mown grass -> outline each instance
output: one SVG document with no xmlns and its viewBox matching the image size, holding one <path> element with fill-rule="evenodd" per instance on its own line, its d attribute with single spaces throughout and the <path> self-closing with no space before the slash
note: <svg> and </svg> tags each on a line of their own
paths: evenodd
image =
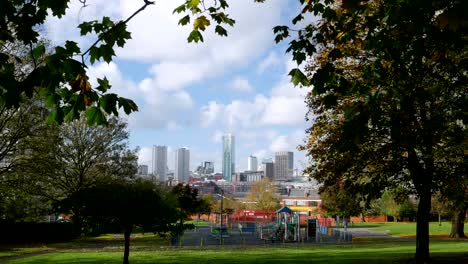
<svg viewBox="0 0 468 264">
<path fill-rule="evenodd" d="M 130 252 L 130 263 L 229 263 L 325 263 L 329 264 L 340 263 L 377 263 L 381 264 L 388 263 L 413 263 L 413 258 L 415 247 L 414 243 L 385 243 L 383 244 L 356 244 L 315 246 L 295 248 L 296 247 L 277 248 L 251 247 L 242 249 L 223 249 L 191 250 L 166 250 Z M 17 264 L 36 263 L 34 264 L 57 263 L 122 263 L 122 252 L 101 252 L 91 251 L 71 252 L 67 251 L 29 257 L 12 261 L 10 263 Z M 468 263 L 468 242 L 452 241 L 437 241 L 431 243 L 431 255 L 434 263 Z"/>
<path fill-rule="evenodd" d="M 91 249 L 105 251 L 123 251 L 124 239 L 122 234 L 106 234 L 95 237 L 83 237 L 71 241 L 58 243 L 46 243 L 26 244 L 4 245 L 0 245 L 0 259 L 4 257 L 9 257 L 46 251 L 69 250 L 83 250 Z M 152 248 L 164 246 L 168 245 L 168 240 L 160 237 L 151 233 L 138 233 L 132 235 L 131 242 L 131 247 L 135 250 L 152 247 Z"/>
<path fill-rule="evenodd" d="M 390 235 L 406 237 L 416 237 L 416 223 L 412 222 L 388 222 L 386 223 L 353 223 L 353 227 L 362 227 L 369 228 L 369 230 L 378 230 L 383 231 L 388 230 Z M 437 237 L 441 237 L 448 236 L 450 232 L 451 226 L 451 222 L 442 222 L 442 225 L 440 227 L 438 222 L 431 222 L 429 226 L 430 230 L 430 236 Z"/>
</svg>

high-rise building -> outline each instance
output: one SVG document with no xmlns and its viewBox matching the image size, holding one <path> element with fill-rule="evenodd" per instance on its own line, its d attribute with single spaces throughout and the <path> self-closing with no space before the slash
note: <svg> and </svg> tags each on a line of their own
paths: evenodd
<svg viewBox="0 0 468 264">
<path fill-rule="evenodd" d="M 161 181 L 166 181 L 167 179 L 167 146 L 164 146 L 154 145 L 152 151 L 152 165 L 153 175 L 159 177 L 160 182 Z"/>
<path fill-rule="evenodd" d="M 248 158 L 248 165 L 247 170 L 250 171 L 258 171 L 258 162 L 257 157 L 250 155 Z"/>
<path fill-rule="evenodd" d="M 223 153 L 222 166 L 223 178 L 227 181 L 232 181 L 232 176 L 235 172 L 235 139 L 233 135 L 231 134 L 225 134 L 222 139 L 223 143 Z"/>
<path fill-rule="evenodd" d="M 275 153 L 274 174 L 274 179 L 277 181 L 284 181 L 292 178 L 293 176 L 294 163 L 293 152 L 284 151 L 282 152 L 277 152 Z"/>
<path fill-rule="evenodd" d="M 181 182 L 188 182 L 188 181 L 190 177 L 189 167 L 190 161 L 190 153 L 188 149 L 186 148 L 180 148 L 176 150 L 175 155 L 175 166 L 174 177 L 176 181 Z"/>
<path fill-rule="evenodd" d="M 270 159 L 263 159 L 261 164 L 259 167 L 259 171 L 263 171 L 265 177 L 269 178 L 272 182 L 274 179 L 274 162 Z"/>
</svg>

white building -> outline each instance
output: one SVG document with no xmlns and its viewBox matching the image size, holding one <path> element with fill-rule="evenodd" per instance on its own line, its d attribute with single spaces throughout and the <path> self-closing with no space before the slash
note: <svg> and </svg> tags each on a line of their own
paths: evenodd
<svg viewBox="0 0 468 264">
<path fill-rule="evenodd" d="M 154 145 L 152 151 L 152 165 L 153 175 L 158 177 L 160 181 L 166 181 L 167 179 L 167 146 L 162 146 Z"/>
<path fill-rule="evenodd" d="M 257 157 L 256 157 L 252 155 L 251 154 L 248 158 L 248 165 L 247 170 L 250 171 L 257 171 L 258 169 L 258 161 Z"/>
<path fill-rule="evenodd" d="M 176 150 L 175 155 L 175 166 L 174 177 L 176 181 L 181 182 L 188 182 L 190 175 L 189 167 L 190 161 L 190 153 L 188 149 L 186 148 L 180 148 Z"/>
<path fill-rule="evenodd" d="M 222 166 L 223 178 L 227 181 L 231 182 L 232 180 L 232 176 L 235 172 L 235 139 L 233 135 L 231 134 L 225 134 L 222 139 L 223 143 L 223 153 Z"/>
<path fill-rule="evenodd" d="M 274 179 L 277 181 L 283 181 L 291 179 L 293 176 L 294 163 L 294 159 L 293 152 L 285 151 L 281 151 L 283 152 L 277 152 L 275 153 L 274 174 Z"/>
</svg>

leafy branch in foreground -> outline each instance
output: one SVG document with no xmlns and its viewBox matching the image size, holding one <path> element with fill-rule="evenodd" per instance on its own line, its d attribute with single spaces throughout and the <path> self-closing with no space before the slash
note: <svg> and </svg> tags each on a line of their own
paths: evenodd
<svg viewBox="0 0 468 264">
<path fill-rule="evenodd" d="M 145 0 L 143 5 L 124 21 L 114 22 L 108 17 L 103 17 L 101 21 L 84 22 L 79 25 L 81 36 L 94 32 L 99 37 L 88 49 L 82 52 L 76 41 L 67 40 L 63 46 L 58 46 L 48 52 L 40 37 L 39 29 L 44 23 L 50 11 L 54 17 L 62 18 L 68 8 L 69 0 L 49 1 L 33 1 L 23 2 L 5 1 L 0 18 L 0 24 L 4 25 L 0 39 L 1 50 L 0 55 L 0 104 L 10 108 L 18 108 L 24 94 L 30 99 L 36 92 L 45 97 L 46 105 L 51 110 L 48 121 L 61 123 L 79 118 L 81 112 L 86 112 L 87 124 L 107 124 L 108 115 L 118 115 L 118 109 L 122 109 L 127 114 L 138 110 L 137 106 L 132 100 L 107 92 L 112 87 L 106 78 L 98 79 L 98 86 L 92 88 L 86 70 L 85 58 L 89 57 L 89 62 L 93 65 L 96 61 L 103 60 L 109 63 L 115 55 L 114 46 L 123 47 L 127 40 L 131 38 L 131 34 L 127 30 L 127 23 L 135 16 L 154 2 Z M 20 42 L 27 48 L 31 62 L 31 70 L 19 79 L 15 65 L 24 63 L 25 58 L 20 57 L 4 48 L 13 42 Z M 81 61 L 76 60 L 77 55 L 81 57 Z M 86 1 L 81 2 L 86 6 Z"/>
</svg>

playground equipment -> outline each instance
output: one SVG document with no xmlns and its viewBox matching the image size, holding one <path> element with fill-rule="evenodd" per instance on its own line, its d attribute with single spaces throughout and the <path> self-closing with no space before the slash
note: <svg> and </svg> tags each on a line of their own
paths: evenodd
<svg viewBox="0 0 468 264">
<path fill-rule="evenodd" d="M 277 215 L 277 230 L 275 235 L 276 239 L 282 241 L 287 242 L 296 241 L 300 241 L 300 223 L 299 214 L 287 207 L 284 207 L 276 211 Z"/>
</svg>

